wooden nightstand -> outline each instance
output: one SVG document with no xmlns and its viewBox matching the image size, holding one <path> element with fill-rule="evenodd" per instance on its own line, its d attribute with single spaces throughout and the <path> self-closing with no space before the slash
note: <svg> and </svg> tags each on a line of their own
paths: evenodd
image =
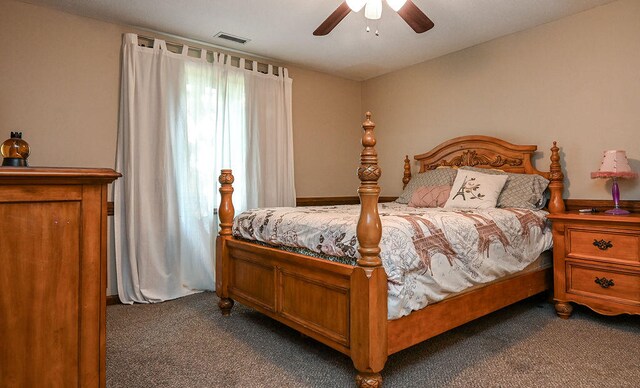
<svg viewBox="0 0 640 388">
<path fill-rule="evenodd" d="M 621 216 L 608 215 L 604 213 L 593 213 L 582 214 L 574 211 L 548 215 L 553 224 L 554 254 L 554 296 L 556 312 L 562 318 L 568 319 L 574 307 L 568 302 L 575 302 L 586 306 L 599 313 L 607 315 L 630 314 L 640 314 L 640 213 Z"/>
</svg>

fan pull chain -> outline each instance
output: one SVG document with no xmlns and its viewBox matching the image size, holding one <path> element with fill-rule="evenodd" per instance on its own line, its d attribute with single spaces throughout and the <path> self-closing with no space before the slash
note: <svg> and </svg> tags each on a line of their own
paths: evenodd
<svg viewBox="0 0 640 388">
<path fill-rule="evenodd" d="M 378 27 L 378 23 L 377 20 L 373 22 L 376 24 L 375 29 L 375 36 L 379 37 L 380 35 Z M 371 28 L 368 23 L 368 21 L 366 27 L 366 31 L 368 34 L 371 30 Z"/>
</svg>

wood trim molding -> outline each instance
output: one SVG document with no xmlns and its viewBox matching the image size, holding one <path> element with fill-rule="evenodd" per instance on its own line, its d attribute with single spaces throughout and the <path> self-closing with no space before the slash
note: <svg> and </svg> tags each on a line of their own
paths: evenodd
<svg viewBox="0 0 640 388">
<path fill-rule="evenodd" d="M 337 196 L 335 197 L 300 197 L 296 198 L 296 206 L 327 206 L 338 205 L 359 204 L 359 198 L 356 196 Z M 565 199 L 566 210 L 576 210 L 586 208 L 595 208 L 600 211 L 612 208 L 612 200 L 574 199 Z M 621 207 L 627 210 L 640 213 L 640 201 L 636 200 L 625 200 L 620 202 Z M 114 216 L 114 202 L 110 200 L 107 204 L 107 216 Z M 396 201 L 397 197 L 394 196 L 381 196 L 379 203 Z"/>
<path fill-rule="evenodd" d="M 613 200 L 603 200 L 581 199 L 566 199 L 565 202 L 566 206 L 566 210 L 576 210 L 583 209 L 594 208 L 598 211 L 602 211 L 607 210 L 613 208 Z M 619 203 L 620 207 L 635 213 L 636 212 L 640 213 L 640 201 L 636 200 L 624 200 Z"/>
<path fill-rule="evenodd" d="M 121 302 L 118 295 L 117 294 L 115 295 L 110 295 L 106 296 L 106 305 L 110 305 L 121 304 Z"/>
<path fill-rule="evenodd" d="M 359 198 L 356 196 L 337 196 L 335 197 L 298 197 L 296 200 L 296 206 L 329 206 L 336 205 L 359 204 Z M 613 207 L 612 200 L 577 199 L 565 199 L 566 210 L 576 210 L 586 208 L 595 208 L 599 211 L 603 211 Z M 620 202 L 621 207 L 630 211 L 640 213 L 640 201 L 636 200 L 625 200 Z M 392 196 L 380 197 L 380 202 L 390 202 L 395 201 L 398 197 Z"/>
<path fill-rule="evenodd" d="M 342 196 L 340 197 L 300 197 L 296 198 L 296 206 L 322 206 L 345 205 L 349 205 L 360 204 L 359 196 Z M 388 202 L 396 201 L 397 197 L 395 196 L 385 196 L 379 198 L 379 203 Z"/>
</svg>

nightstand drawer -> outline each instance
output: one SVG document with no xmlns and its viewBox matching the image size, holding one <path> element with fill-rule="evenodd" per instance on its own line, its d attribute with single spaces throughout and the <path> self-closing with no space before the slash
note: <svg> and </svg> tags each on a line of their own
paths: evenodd
<svg viewBox="0 0 640 388">
<path fill-rule="evenodd" d="M 640 233 L 632 231 L 622 231 L 618 232 L 602 231 L 592 231 L 580 229 L 568 229 L 569 239 L 568 256 L 572 257 L 609 258 L 635 262 L 640 262 Z"/>
<path fill-rule="evenodd" d="M 588 266 L 567 262 L 567 292 L 603 298 L 618 299 L 619 302 L 633 302 L 633 304 L 640 304 L 640 273 L 630 271 Z"/>
</svg>

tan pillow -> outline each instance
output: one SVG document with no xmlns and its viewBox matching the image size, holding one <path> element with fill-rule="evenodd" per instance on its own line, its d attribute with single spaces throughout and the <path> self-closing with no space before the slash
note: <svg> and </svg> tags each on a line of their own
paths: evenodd
<svg viewBox="0 0 640 388">
<path fill-rule="evenodd" d="M 504 186 L 507 179 L 507 175 L 494 175 L 467 170 L 459 169 L 451 191 L 449 198 L 445 205 L 445 208 L 467 208 L 478 209 L 495 208 L 499 196 Z"/>
<path fill-rule="evenodd" d="M 415 190 L 408 204 L 411 207 L 443 207 L 449 196 L 451 190 L 451 186 L 445 185 L 439 186 L 423 186 Z"/>
</svg>

